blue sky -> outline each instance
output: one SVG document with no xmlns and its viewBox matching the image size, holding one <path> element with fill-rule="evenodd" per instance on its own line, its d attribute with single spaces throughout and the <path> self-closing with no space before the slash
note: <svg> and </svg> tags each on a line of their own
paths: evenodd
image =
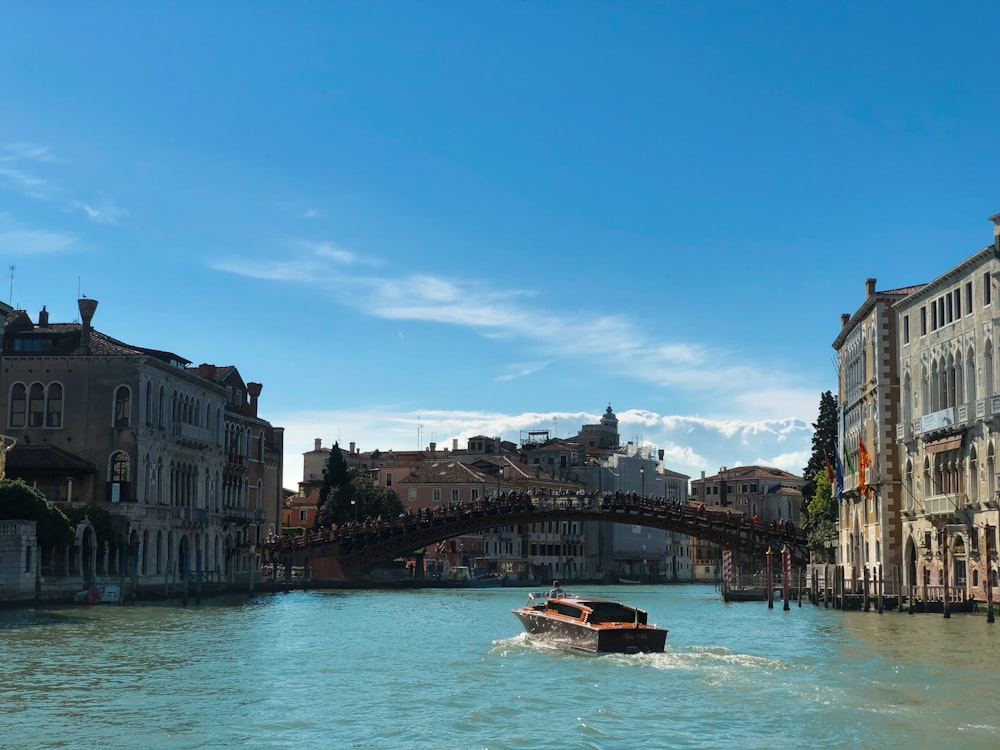
<svg viewBox="0 0 1000 750">
<path fill-rule="evenodd" d="M 724 466 L 761 463 L 800 473 L 807 461 L 821 392 L 837 389 L 832 347 L 843 313 L 858 309 L 868 276 L 883 290 L 928 281 L 993 241 L 988 216 L 1000 211 L 996 172 L 1000 99 L 996 95 L 996 3 L 310 2 L 8 3 L 0 11 L 0 257 L 13 268 L 1 297 L 36 316 L 44 304 L 54 321 L 76 320 L 79 293 L 100 300 L 94 327 L 129 343 L 174 351 L 196 363 L 235 364 L 247 380 L 262 382 L 261 415 L 286 429 L 286 486 L 294 487 L 314 440 L 401 451 L 484 433 L 518 441 L 523 430 L 546 429 L 563 438 L 613 406 L 624 439 L 665 450 L 667 467 L 696 477 Z"/>
</svg>

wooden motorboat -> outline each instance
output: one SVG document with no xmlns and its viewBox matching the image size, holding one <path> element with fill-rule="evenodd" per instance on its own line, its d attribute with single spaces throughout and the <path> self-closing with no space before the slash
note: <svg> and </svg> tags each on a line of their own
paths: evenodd
<svg viewBox="0 0 1000 750">
<path fill-rule="evenodd" d="M 572 594 L 563 594 L 553 597 L 540 593 L 531 592 L 527 605 L 513 611 L 524 627 L 529 638 L 562 648 L 594 654 L 609 653 L 658 653 L 664 650 L 667 630 L 648 624 L 646 611 L 616 602 L 579 597 Z"/>
</svg>

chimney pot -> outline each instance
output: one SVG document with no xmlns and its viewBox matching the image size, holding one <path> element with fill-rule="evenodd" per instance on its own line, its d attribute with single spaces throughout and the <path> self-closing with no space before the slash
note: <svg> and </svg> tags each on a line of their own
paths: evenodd
<svg viewBox="0 0 1000 750">
<path fill-rule="evenodd" d="M 866 298 L 870 297 L 875 294 L 876 284 L 877 281 L 876 278 L 867 278 L 865 284 L 866 294 Z"/>
<path fill-rule="evenodd" d="M 318 438 L 314 439 L 314 451 L 318 451 L 321 450 L 321 438 Z"/>
</svg>

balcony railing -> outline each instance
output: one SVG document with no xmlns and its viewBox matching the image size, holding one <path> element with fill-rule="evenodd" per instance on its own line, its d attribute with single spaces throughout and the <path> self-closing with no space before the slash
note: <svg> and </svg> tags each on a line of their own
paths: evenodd
<svg viewBox="0 0 1000 750">
<path fill-rule="evenodd" d="M 175 442 L 180 443 L 194 447 L 208 447 L 211 443 L 211 435 L 210 430 L 185 423 L 174 423 L 172 427 L 172 435 Z"/>
<path fill-rule="evenodd" d="M 925 498 L 922 503 L 924 514 L 928 516 L 947 515 L 952 514 L 959 510 L 964 509 L 968 501 L 966 493 L 952 493 L 948 494 L 936 495 Z"/>
</svg>

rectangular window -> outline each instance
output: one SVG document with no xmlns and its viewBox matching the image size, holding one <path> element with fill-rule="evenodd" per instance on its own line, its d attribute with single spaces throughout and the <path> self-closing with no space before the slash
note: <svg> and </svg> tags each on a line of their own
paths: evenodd
<svg viewBox="0 0 1000 750">
<path fill-rule="evenodd" d="M 938 300 L 939 316 L 938 314 L 939 323 L 939 327 L 943 327 L 945 324 L 945 301 L 943 297 Z"/>
<path fill-rule="evenodd" d="M 955 318 L 960 319 L 962 315 L 961 292 L 957 289 L 953 291 L 953 295 L 955 311 Z"/>
<path fill-rule="evenodd" d="M 966 307 L 970 312 L 973 308 L 973 285 L 971 281 L 966 283 Z"/>
<path fill-rule="evenodd" d="M 385 486 L 387 487 L 391 487 L 392 485 L 392 474 L 387 472 L 386 477 Z"/>
<path fill-rule="evenodd" d="M 459 502 L 460 498 L 460 489 L 451 489 L 451 502 Z"/>
<path fill-rule="evenodd" d="M 984 306 L 989 307 L 991 304 L 991 278 L 989 272 L 983 274 L 983 292 Z"/>
<path fill-rule="evenodd" d="M 308 511 L 305 509 L 300 509 L 299 514 L 299 519 L 300 523 L 305 523 L 308 519 Z"/>
<path fill-rule="evenodd" d="M 435 502 L 441 502 L 441 488 L 432 488 L 432 500 Z"/>
<path fill-rule="evenodd" d="M 938 321 L 937 306 L 936 302 L 931 302 L 931 330 L 933 331 L 938 328 Z"/>
<path fill-rule="evenodd" d="M 947 295 L 944 299 L 946 311 L 947 319 L 947 323 L 952 323 L 954 319 L 953 301 L 951 295 Z"/>
<path fill-rule="evenodd" d="M 411 502 L 415 502 L 417 499 L 417 489 L 411 487 L 408 491 L 408 500 Z"/>
<path fill-rule="evenodd" d="M 476 501 L 479 497 L 479 490 L 475 488 L 471 489 L 471 499 Z"/>
<path fill-rule="evenodd" d="M 926 335 L 927 331 L 927 323 L 926 308 L 921 306 L 920 313 L 920 335 L 922 336 Z"/>
<path fill-rule="evenodd" d="M 908 315 L 903 315 L 903 340 L 904 344 L 909 344 L 909 326 Z"/>
</svg>

